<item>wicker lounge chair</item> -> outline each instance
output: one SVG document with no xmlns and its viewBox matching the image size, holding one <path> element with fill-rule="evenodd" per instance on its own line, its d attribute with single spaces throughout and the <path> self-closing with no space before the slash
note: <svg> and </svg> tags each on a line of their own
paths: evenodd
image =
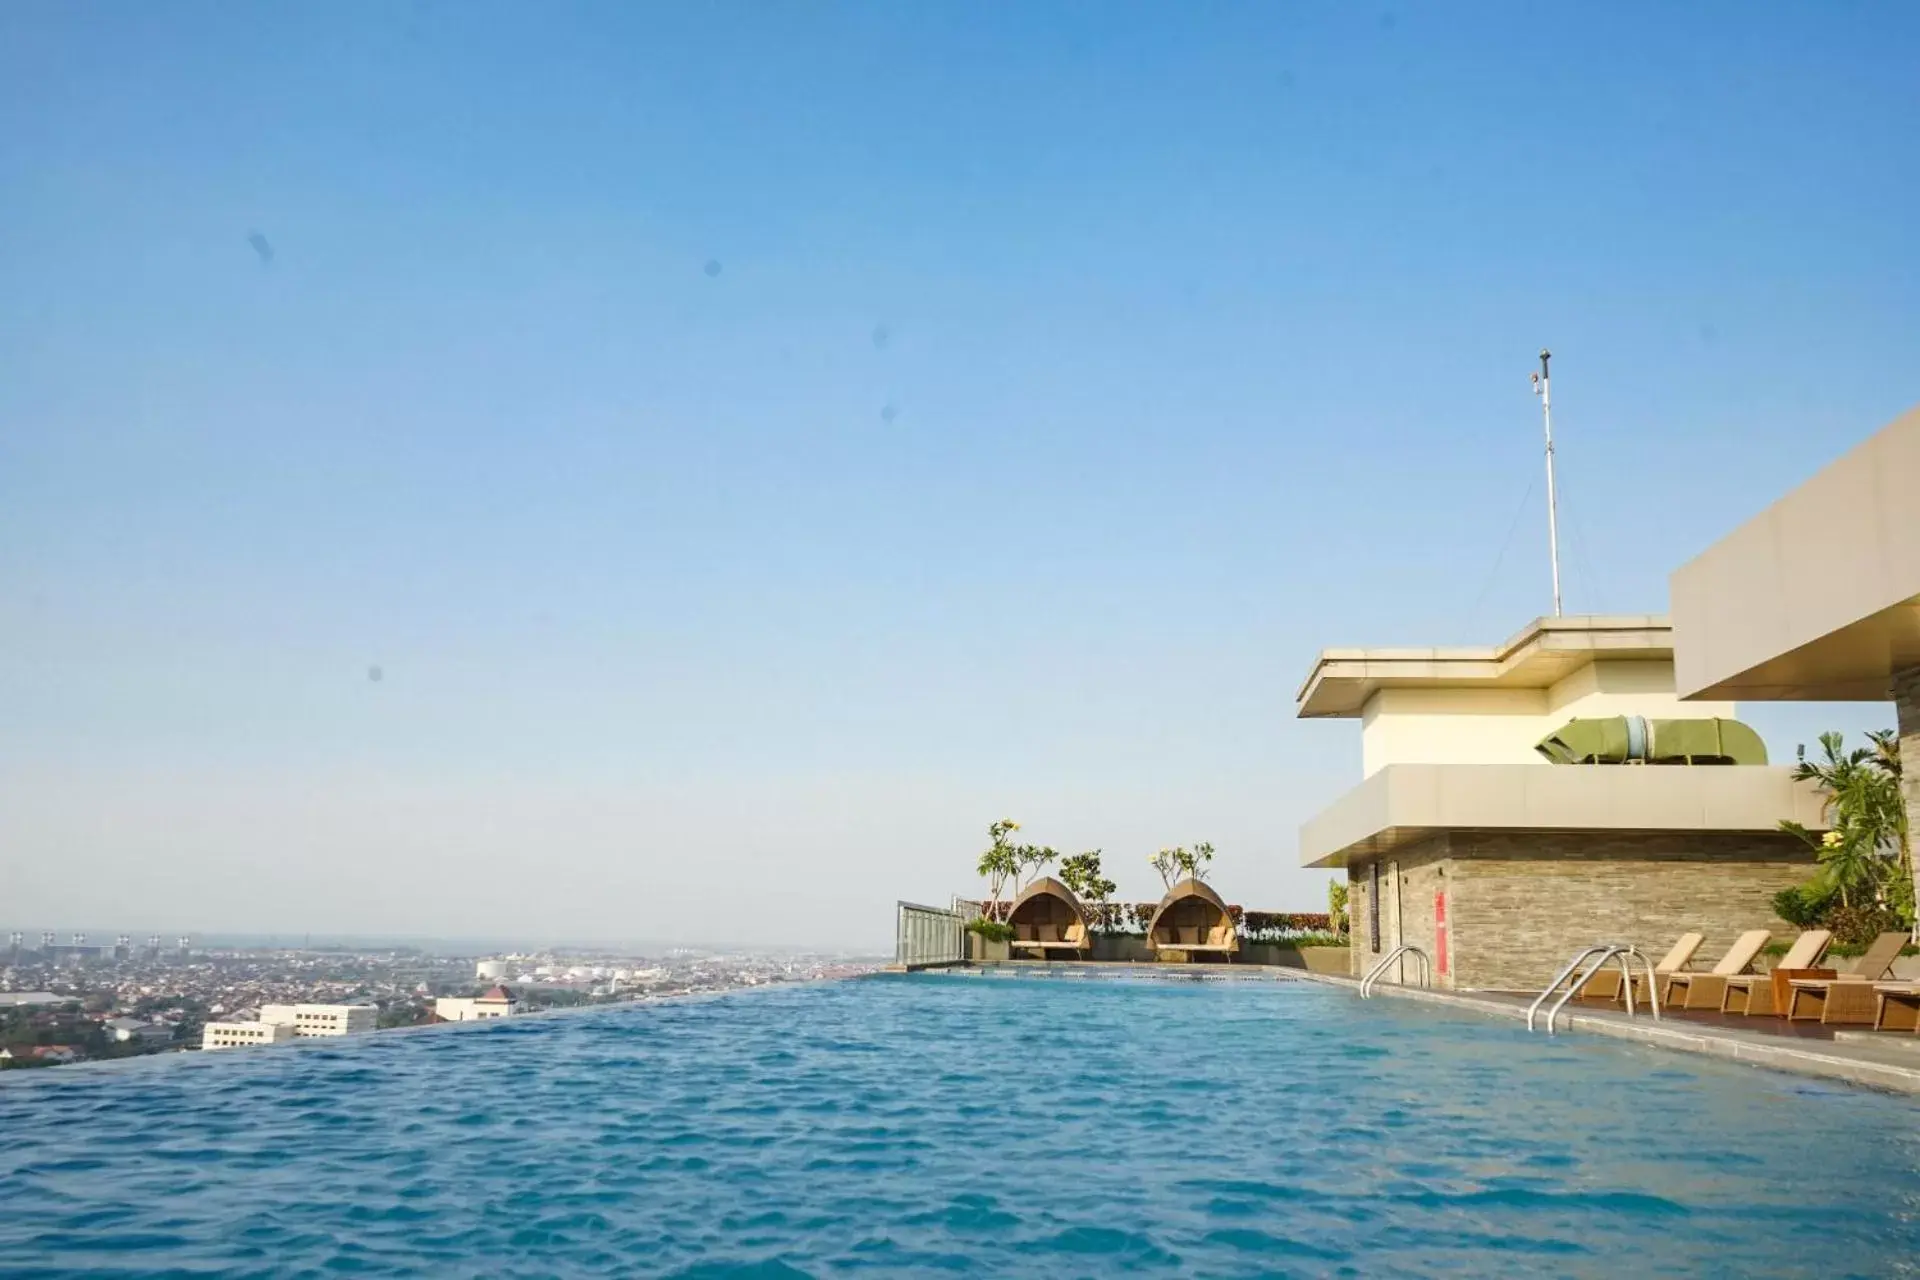
<svg viewBox="0 0 1920 1280">
<path fill-rule="evenodd" d="M 1090 935 L 1084 910 L 1073 893 L 1062 883 L 1050 877 L 1042 877 L 1031 884 L 1016 898 L 1008 913 L 1007 922 L 1015 933 L 1009 944 L 1010 955 L 1025 954 L 1045 959 L 1059 953 L 1076 956 L 1091 949 Z"/>
<path fill-rule="evenodd" d="M 1222 957 L 1229 960 L 1239 947 L 1237 930 L 1224 902 L 1211 888 L 1196 880 L 1188 879 L 1173 886 L 1161 901 L 1148 927 L 1148 946 L 1153 950 Z"/>
<path fill-rule="evenodd" d="M 1907 931 L 1882 932 L 1848 973 L 1831 979 L 1795 979 L 1791 981 L 1786 1013 L 1790 1021 L 1818 1021 L 1825 1025 L 1874 1025 L 1879 1013 L 1877 994 L 1873 985 L 1885 976 L 1909 939 Z"/>
<path fill-rule="evenodd" d="M 1663 1007 L 1710 1010 L 1718 1009 L 1726 979 L 1746 972 L 1771 936 L 1768 930 L 1754 930 L 1741 934 L 1710 973 L 1678 972 L 1665 976 L 1661 1002 Z"/>
<path fill-rule="evenodd" d="M 1877 1006 L 1873 1025 L 1876 1030 L 1902 1031 L 1920 1034 L 1920 983 L 1909 982 L 1873 983 Z"/>
<path fill-rule="evenodd" d="M 1654 967 L 1655 978 L 1664 989 L 1666 976 L 1683 970 L 1703 941 L 1703 934 L 1694 932 L 1683 934 Z M 1621 1001 L 1623 986 L 1618 965 L 1610 962 L 1594 975 L 1581 990 L 1580 999 L 1616 1002 Z M 1637 1004 L 1647 1001 L 1647 982 L 1644 974 L 1635 972 L 1633 994 Z"/>
<path fill-rule="evenodd" d="M 1775 1007 L 1774 983 L 1771 974 L 1743 974 L 1728 977 L 1725 981 L 1719 1006 L 1720 1012 L 1749 1015 L 1776 1016 L 1787 1011 Z M 1808 970 L 1816 967 L 1830 945 L 1832 934 L 1827 930 L 1808 930 L 1802 932 L 1775 967 L 1784 970 Z"/>
</svg>

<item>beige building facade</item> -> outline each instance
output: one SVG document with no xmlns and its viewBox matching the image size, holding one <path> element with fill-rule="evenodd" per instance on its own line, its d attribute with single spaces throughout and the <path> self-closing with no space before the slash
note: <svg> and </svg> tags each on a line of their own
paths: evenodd
<svg viewBox="0 0 1920 1280">
<path fill-rule="evenodd" d="M 518 1015 L 521 1004 L 513 992 L 502 986 L 496 986 L 476 997 L 439 997 L 435 1003 L 435 1014 L 440 1021 L 457 1022 L 489 1020 Z"/>
<path fill-rule="evenodd" d="M 264 1023 L 288 1026 L 295 1038 L 334 1037 L 373 1031 L 377 1027 L 378 1011 L 375 1006 L 354 1004 L 268 1004 L 261 1007 L 260 1020 Z"/>
<path fill-rule="evenodd" d="M 1682 932 L 1705 931 L 1709 946 L 1751 928 L 1786 929 L 1770 907 L 1773 894 L 1807 878 L 1812 852 L 1778 828 L 1784 818 L 1820 827 L 1819 797 L 1782 767 L 1758 765 L 1554 765 L 1535 746 L 1574 719 L 1626 716 L 1658 721 L 1733 717 L 1731 701 L 1683 702 L 1677 696 L 1672 628 L 1662 616 L 1541 618 L 1507 642 L 1486 648 L 1331 650 L 1322 653 L 1297 696 L 1300 717 L 1360 720 L 1363 780 L 1301 828 L 1302 864 L 1348 871 L 1353 928 L 1352 969 L 1360 974 L 1405 942 L 1430 956 L 1436 986 L 1488 989 L 1538 990 L 1575 951 L 1594 942 L 1623 940 L 1661 951 Z"/>
<path fill-rule="evenodd" d="M 287 1024 L 256 1021 L 239 1022 L 213 1022 L 205 1024 L 203 1031 L 202 1050 L 220 1050 L 291 1042 L 295 1037 L 293 1027 Z"/>
<path fill-rule="evenodd" d="M 1920 407 L 1885 426 L 1674 573 L 1669 581 L 1678 651 L 1677 690 L 1686 699 L 1892 701 L 1900 737 L 1910 830 L 1920 830 L 1920 608 Z"/>
</svg>

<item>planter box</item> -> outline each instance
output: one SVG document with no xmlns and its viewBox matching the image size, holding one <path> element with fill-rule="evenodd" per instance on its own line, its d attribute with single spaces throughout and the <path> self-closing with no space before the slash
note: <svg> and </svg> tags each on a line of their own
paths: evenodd
<svg viewBox="0 0 1920 1280">
<path fill-rule="evenodd" d="M 1128 935 L 1095 935 L 1091 954 L 1094 960 L 1104 962 L 1139 963 L 1151 963 L 1154 959 L 1154 953 L 1148 948 L 1144 937 Z"/>
<path fill-rule="evenodd" d="M 1346 976 L 1350 974 L 1351 949 L 1347 947 L 1327 946 L 1294 947 L 1283 944 L 1273 944 L 1279 958 L 1272 962 L 1284 967 L 1301 968 L 1313 973 Z"/>
<path fill-rule="evenodd" d="M 1351 947 L 1313 946 L 1299 949 L 1308 971 L 1319 974 L 1349 975 L 1351 962 Z"/>
<path fill-rule="evenodd" d="M 970 962 L 1003 962 L 1010 960 L 1010 942 L 1001 940 L 989 940 L 976 933 L 968 932 L 967 937 L 967 957 Z"/>
</svg>

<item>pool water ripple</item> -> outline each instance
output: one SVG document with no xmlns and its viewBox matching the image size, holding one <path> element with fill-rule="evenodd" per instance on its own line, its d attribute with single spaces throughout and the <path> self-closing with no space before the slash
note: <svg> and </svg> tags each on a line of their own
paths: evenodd
<svg viewBox="0 0 1920 1280">
<path fill-rule="evenodd" d="M 871 980 L 263 1050 L 10 1074 L 0 1084 L 0 1274 L 576 1274 L 816 1278 L 840 1274 L 1095 1275 L 1912 1275 L 1920 1238 L 1920 1109 L 1902 1100 L 1611 1043 L 1548 1043 L 1505 1024 L 1298 983 L 1066 982 L 925 977 Z"/>
</svg>

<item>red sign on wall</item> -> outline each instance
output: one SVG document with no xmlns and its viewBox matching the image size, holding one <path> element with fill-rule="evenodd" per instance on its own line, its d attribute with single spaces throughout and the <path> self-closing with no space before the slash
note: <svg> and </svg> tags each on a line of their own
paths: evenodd
<svg viewBox="0 0 1920 1280">
<path fill-rule="evenodd" d="M 1444 975 L 1449 972 L 1449 936 L 1447 914 L 1446 893 L 1444 889 L 1435 891 L 1434 904 L 1435 936 L 1435 965 L 1438 973 Z"/>
</svg>

